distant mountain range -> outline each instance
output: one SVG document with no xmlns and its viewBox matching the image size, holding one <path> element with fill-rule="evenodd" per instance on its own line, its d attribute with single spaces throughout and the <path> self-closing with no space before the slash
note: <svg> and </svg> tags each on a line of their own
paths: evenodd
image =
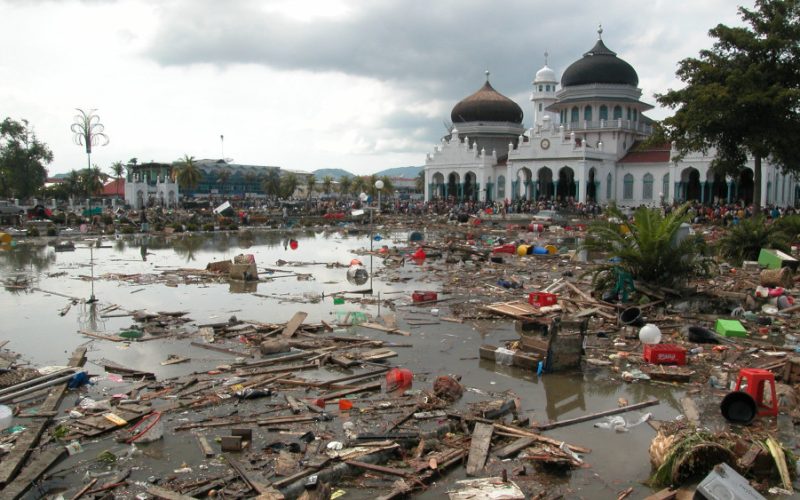
<svg viewBox="0 0 800 500">
<path fill-rule="evenodd" d="M 375 173 L 376 176 L 380 177 L 389 176 L 387 177 L 415 178 L 424 167 L 416 166 L 408 166 L 406 167 L 398 167 L 386 169 Z M 312 171 L 315 177 L 318 181 L 326 176 L 330 176 L 336 180 L 343 177 L 353 177 L 355 175 L 343 169 L 335 168 L 326 168 Z"/>
</svg>

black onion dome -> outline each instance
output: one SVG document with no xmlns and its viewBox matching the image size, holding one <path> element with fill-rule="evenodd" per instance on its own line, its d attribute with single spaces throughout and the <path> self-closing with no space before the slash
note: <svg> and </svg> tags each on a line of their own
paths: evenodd
<svg viewBox="0 0 800 500">
<path fill-rule="evenodd" d="M 616 53 L 607 48 L 602 40 L 598 40 L 594 47 L 584 54 L 582 58 L 574 62 L 564 71 L 561 81 L 562 88 L 570 86 L 589 84 L 622 84 L 636 87 L 638 83 L 638 76 L 632 65 L 617 57 Z"/>
<path fill-rule="evenodd" d="M 481 121 L 490 122 L 502 122 L 521 123 L 523 118 L 523 111 L 515 102 L 499 93 L 487 82 L 478 91 L 462 100 L 451 111 L 451 121 L 460 123 Z"/>
</svg>

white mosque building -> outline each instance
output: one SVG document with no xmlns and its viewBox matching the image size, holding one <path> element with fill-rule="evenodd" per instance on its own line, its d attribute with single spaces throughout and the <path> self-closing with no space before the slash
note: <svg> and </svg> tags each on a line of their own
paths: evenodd
<svg viewBox="0 0 800 500">
<path fill-rule="evenodd" d="M 560 83 L 547 63 L 536 73 L 530 98 L 532 102 L 532 127 L 525 129 L 521 107 L 491 87 L 488 71 L 485 85 L 476 92 L 457 103 L 451 113 L 452 129 L 427 157 L 425 167 L 425 200 L 446 199 L 465 201 L 569 200 L 605 204 L 613 200 L 620 206 L 654 205 L 691 200 L 707 203 L 743 201 L 748 204 L 753 200 L 753 160 L 735 177 L 723 177 L 711 171 L 712 150 L 706 155 L 699 153 L 677 160 L 677 151 L 669 146 L 643 148 L 638 144 L 650 135 L 652 120 L 643 114 L 654 107 L 642 101 L 638 75 L 632 66 L 605 46 L 600 28 L 596 44 L 562 73 Z M 800 187 L 793 176 L 764 160 L 762 164 L 762 205 L 793 206 L 800 195 Z"/>
</svg>

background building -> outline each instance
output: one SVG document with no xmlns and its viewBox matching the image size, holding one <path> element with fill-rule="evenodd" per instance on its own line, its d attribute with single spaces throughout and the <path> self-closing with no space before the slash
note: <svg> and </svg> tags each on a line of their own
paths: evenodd
<svg viewBox="0 0 800 500">
<path fill-rule="evenodd" d="M 559 82 L 548 63 L 536 73 L 531 94 L 533 121 L 528 129 L 523 128 L 521 107 L 492 88 L 488 80 L 479 91 L 456 104 L 451 114 L 452 130 L 425 160 L 425 199 L 447 198 L 460 201 L 545 200 L 586 203 L 615 201 L 623 206 L 653 205 L 694 200 L 706 203 L 739 201 L 749 204 L 753 201 L 753 163 L 752 158 L 737 177 L 725 177 L 712 173 L 710 166 L 714 153 L 690 155 L 676 162 L 677 151 L 669 145 L 645 148 L 639 146 L 652 132 L 652 120 L 643 114 L 654 107 L 642 100 L 635 69 L 604 44 L 601 29 L 594 47 L 565 69 Z M 773 164 L 763 162 L 762 204 L 794 205 L 798 197 L 798 184 L 793 175 L 784 174 Z"/>
</svg>

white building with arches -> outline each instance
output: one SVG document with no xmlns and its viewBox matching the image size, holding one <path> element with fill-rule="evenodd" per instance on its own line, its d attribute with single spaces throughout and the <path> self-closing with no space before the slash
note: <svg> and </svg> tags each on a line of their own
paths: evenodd
<svg viewBox="0 0 800 500">
<path fill-rule="evenodd" d="M 652 120 L 643 114 L 654 107 L 641 99 L 638 76 L 633 67 L 605 46 L 600 28 L 596 44 L 579 59 L 567 67 L 558 82 L 555 71 L 546 64 L 536 73 L 530 98 L 533 105 L 531 127 L 524 127 L 522 109 L 513 101 L 496 91 L 487 80 L 481 89 L 456 104 L 451 113 L 452 129 L 427 156 L 425 166 L 425 200 L 439 199 L 489 201 L 546 200 L 607 203 L 613 201 L 622 206 L 654 205 L 692 200 L 704 203 L 753 202 L 753 164 L 752 158 L 737 177 L 722 177 L 709 169 L 714 152 L 691 154 L 677 161 L 677 151 L 670 146 L 642 148 L 639 144 L 652 133 Z M 797 179 L 764 160 L 762 164 L 762 205 L 794 206 L 800 195 Z"/>
</svg>

